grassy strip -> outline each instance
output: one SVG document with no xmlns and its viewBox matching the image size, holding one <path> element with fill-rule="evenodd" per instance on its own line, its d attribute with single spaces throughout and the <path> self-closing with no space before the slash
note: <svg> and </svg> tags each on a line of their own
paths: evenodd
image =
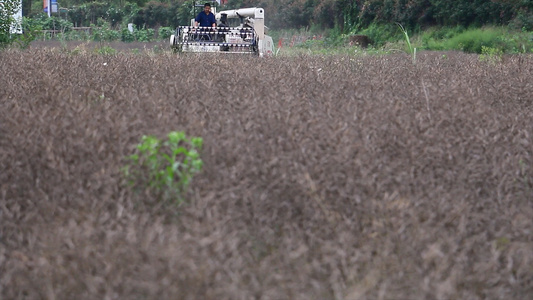
<svg viewBox="0 0 533 300">
<path fill-rule="evenodd" d="M 407 34 L 406 29 L 401 26 L 396 27 L 388 25 L 373 25 L 366 29 L 352 33 L 366 35 L 372 41 L 365 52 L 376 53 L 400 52 L 407 48 L 408 53 L 415 57 L 415 49 L 422 50 L 434 50 L 439 51 L 456 50 L 465 52 L 482 54 L 483 49 L 495 49 L 500 52 L 508 54 L 525 53 L 533 53 L 533 32 L 511 30 L 504 27 L 492 27 L 476 28 L 452 27 L 430 28 L 421 32 L 411 32 L 411 36 Z M 286 54 L 288 55 L 305 53 L 310 54 L 343 54 L 357 52 L 361 50 L 349 45 L 349 34 L 341 34 L 335 31 L 323 33 L 301 32 L 286 31 L 273 33 L 274 40 L 278 41 L 283 37 L 283 48 L 279 51 L 280 55 Z M 303 37 L 305 41 L 291 45 L 290 41 L 294 36 Z M 313 36 L 324 36 L 318 40 L 312 40 Z"/>
</svg>

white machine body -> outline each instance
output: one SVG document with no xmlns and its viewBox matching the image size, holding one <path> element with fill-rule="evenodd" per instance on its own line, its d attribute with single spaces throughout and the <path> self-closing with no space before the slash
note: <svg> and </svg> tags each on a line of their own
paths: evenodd
<svg viewBox="0 0 533 300">
<path fill-rule="evenodd" d="M 176 33 L 170 37 L 170 46 L 174 49 L 181 52 L 224 52 L 222 53 L 256 54 L 260 56 L 272 56 L 274 47 L 272 38 L 265 34 L 264 15 L 264 8 L 247 8 L 222 11 L 215 14 L 218 26 L 214 28 L 208 27 L 181 26 L 176 29 Z M 240 25 L 236 27 L 230 27 L 225 24 L 226 19 L 236 19 L 240 19 Z"/>
</svg>

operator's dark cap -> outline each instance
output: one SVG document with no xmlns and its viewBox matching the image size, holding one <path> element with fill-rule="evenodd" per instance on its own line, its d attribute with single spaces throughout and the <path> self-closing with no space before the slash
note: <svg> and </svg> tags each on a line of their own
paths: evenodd
<svg viewBox="0 0 533 300">
<path fill-rule="evenodd" d="M 211 7 L 211 4 L 210 3 L 206 3 L 205 2 L 204 7 Z"/>
</svg>

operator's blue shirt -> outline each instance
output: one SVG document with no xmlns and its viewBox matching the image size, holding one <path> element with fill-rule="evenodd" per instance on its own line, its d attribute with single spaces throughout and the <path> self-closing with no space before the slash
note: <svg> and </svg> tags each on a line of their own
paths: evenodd
<svg viewBox="0 0 533 300">
<path fill-rule="evenodd" d="M 198 14 L 198 15 L 195 19 L 195 21 L 199 23 L 199 26 L 204 27 L 211 27 L 213 23 L 216 23 L 216 20 L 214 14 L 210 12 L 211 13 L 207 14 L 203 11 Z"/>
</svg>

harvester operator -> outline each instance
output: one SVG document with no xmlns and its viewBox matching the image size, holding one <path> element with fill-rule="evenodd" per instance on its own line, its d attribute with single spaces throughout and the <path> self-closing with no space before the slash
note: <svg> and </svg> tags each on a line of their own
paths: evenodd
<svg viewBox="0 0 533 300">
<path fill-rule="evenodd" d="M 204 10 L 198 14 L 196 18 L 195 19 L 195 27 L 201 26 L 202 27 L 216 27 L 216 21 L 215 17 L 213 13 L 211 13 L 211 4 L 209 3 L 205 3 L 204 6 Z"/>
</svg>

